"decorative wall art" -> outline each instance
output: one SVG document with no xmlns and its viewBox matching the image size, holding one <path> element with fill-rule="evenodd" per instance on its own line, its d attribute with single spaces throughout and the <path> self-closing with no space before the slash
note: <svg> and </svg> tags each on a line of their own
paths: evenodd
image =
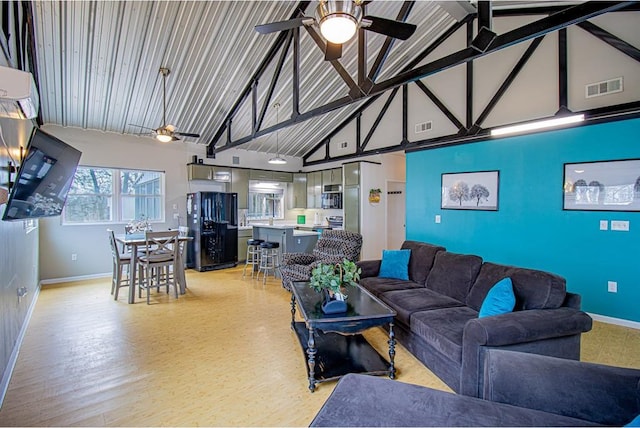
<svg viewBox="0 0 640 428">
<path fill-rule="evenodd" d="M 564 163 L 563 196 L 563 210 L 617 211 L 640 211 L 640 159 L 631 159 L 580 163 Z"/>
<path fill-rule="evenodd" d="M 471 172 L 459 173 L 442 173 L 441 200 L 441 208 L 446 209 L 477 210 L 481 210 L 498 211 L 498 205 L 499 171 L 494 171 Z"/>
</svg>

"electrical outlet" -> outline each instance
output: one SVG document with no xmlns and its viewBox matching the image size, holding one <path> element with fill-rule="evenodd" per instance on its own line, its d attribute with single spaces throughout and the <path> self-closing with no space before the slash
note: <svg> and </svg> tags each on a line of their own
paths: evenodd
<svg viewBox="0 0 640 428">
<path fill-rule="evenodd" d="M 179 213 L 174 213 L 173 215 L 173 219 L 179 219 L 180 216 Z"/>
<path fill-rule="evenodd" d="M 608 281 L 608 292 L 613 293 L 617 293 L 617 282 L 613 281 Z"/>
<path fill-rule="evenodd" d="M 74 252 L 71 256 L 71 260 L 73 261 L 77 261 L 77 254 L 75 253 Z"/>
<path fill-rule="evenodd" d="M 608 220 L 600 220 L 600 230 L 604 231 L 608 230 Z"/>
<path fill-rule="evenodd" d="M 441 224 L 441 216 L 439 215 L 435 215 L 435 223 L 439 224 L 440 222 Z"/>
</svg>

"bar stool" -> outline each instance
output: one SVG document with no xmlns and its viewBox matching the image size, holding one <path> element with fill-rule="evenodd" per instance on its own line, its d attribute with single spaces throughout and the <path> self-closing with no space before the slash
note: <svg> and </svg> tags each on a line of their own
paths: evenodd
<svg viewBox="0 0 640 428">
<path fill-rule="evenodd" d="M 256 271 L 256 267 L 260 268 L 259 267 L 261 251 L 260 244 L 264 243 L 264 240 L 258 239 L 249 239 L 247 242 L 247 249 L 245 265 L 243 269 L 243 277 L 245 277 L 246 271 L 247 266 L 251 265 L 251 276 L 253 279 L 254 272 Z"/>
<path fill-rule="evenodd" d="M 273 270 L 274 279 L 276 275 L 276 271 L 279 267 L 279 254 L 280 252 L 279 247 L 279 243 L 275 242 L 264 242 L 260 244 L 261 253 L 257 278 L 259 279 L 259 275 L 262 270 L 264 275 L 263 280 L 263 284 L 266 284 L 266 278 L 270 270 Z"/>
</svg>

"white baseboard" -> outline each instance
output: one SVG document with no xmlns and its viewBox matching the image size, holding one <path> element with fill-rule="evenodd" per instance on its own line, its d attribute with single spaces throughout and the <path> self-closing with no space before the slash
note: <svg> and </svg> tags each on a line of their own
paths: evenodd
<svg viewBox="0 0 640 428">
<path fill-rule="evenodd" d="M 16 364 L 19 352 L 30 321 L 39 296 L 40 286 L 37 286 L 34 291 L 34 296 L 31 302 L 18 336 L 15 343 L 7 365 L 5 368 L 3 376 L 0 383 L 0 407 L 1 409 L 15 365 Z"/>
<path fill-rule="evenodd" d="M 58 283 L 72 282 L 85 280 L 102 278 L 107 277 L 111 277 L 113 273 L 109 272 L 107 273 L 103 273 L 88 275 L 61 278 L 57 278 L 41 280 L 40 283 L 42 285 L 59 284 Z"/>
<path fill-rule="evenodd" d="M 594 320 L 602 322 L 621 326 L 640 330 L 640 322 L 638 322 L 622 319 L 605 316 L 591 313 L 588 313 Z"/>
</svg>

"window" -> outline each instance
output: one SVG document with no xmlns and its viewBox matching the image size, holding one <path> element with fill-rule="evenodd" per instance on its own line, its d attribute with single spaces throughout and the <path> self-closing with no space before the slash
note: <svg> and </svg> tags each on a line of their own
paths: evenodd
<svg viewBox="0 0 640 428">
<path fill-rule="evenodd" d="M 77 170 L 64 209 L 63 220 L 64 224 L 88 224 L 128 222 L 135 219 L 143 219 L 160 222 L 164 221 L 164 173 L 154 171 L 126 170 L 90 167 L 80 166 Z"/>
<path fill-rule="evenodd" d="M 249 201 L 247 219 L 266 219 L 271 218 L 280 219 L 284 219 L 284 190 L 280 183 L 269 182 L 265 183 L 251 181 L 249 189 Z"/>
</svg>

